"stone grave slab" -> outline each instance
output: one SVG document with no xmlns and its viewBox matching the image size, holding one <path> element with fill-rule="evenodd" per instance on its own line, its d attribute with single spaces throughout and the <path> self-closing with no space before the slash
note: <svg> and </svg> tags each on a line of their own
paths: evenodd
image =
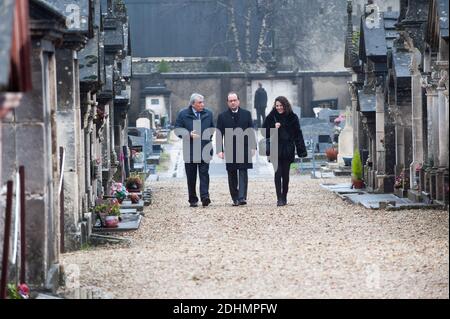
<svg viewBox="0 0 450 319">
<path fill-rule="evenodd" d="M 142 219 L 142 217 L 140 214 L 136 215 L 132 214 L 126 214 L 121 216 L 123 221 L 119 222 L 118 227 L 114 228 L 93 227 L 93 231 L 96 233 L 111 233 L 116 232 L 133 231 L 139 229 L 140 224 Z"/>
<path fill-rule="evenodd" d="M 344 183 L 342 184 L 321 184 L 321 188 L 322 187 L 333 192 L 337 194 L 362 194 L 366 192 L 364 190 L 351 188 L 351 183 Z"/>
<path fill-rule="evenodd" d="M 138 211 L 143 211 L 144 206 L 144 202 L 141 198 L 138 203 L 134 204 L 130 201 L 126 200 L 124 200 L 120 206 L 121 209 L 135 209 Z"/>
<path fill-rule="evenodd" d="M 136 209 L 132 208 L 133 209 L 120 209 L 120 211 L 121 215 L 128 214 L 138 214 L 138 211 Z"/>
<path fill-rule="evenodd" d="M 343 176 L 351 176 L 351 169 L 347 169 L 342 167 L 343 168 L 334 169 L 333 171 L 334 175 L 338 177 Z"/>
<path fill-rule="evenodd" d="M 348 199 L 355 204 L 359 204 L 369 209 L 380 209 L 380 203 L 388 203 L 392 206 L 406 205 L 410 205 L 412 202 L 408 199 L 398 197 L 392 194 L 369 194 L 348 194 L 343 196 Z"/>
</svg>

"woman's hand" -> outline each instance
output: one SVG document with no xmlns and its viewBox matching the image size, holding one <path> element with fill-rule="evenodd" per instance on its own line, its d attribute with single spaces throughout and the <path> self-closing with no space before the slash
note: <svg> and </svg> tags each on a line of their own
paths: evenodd
<svg viewBox="0 0 450 319">
<path fill-rule="evenodd" d="M 277 122 L 276 124 L 275 122 L 275 128 L 279 129 L 281 127 L 281 123 Z"/>
</svg>

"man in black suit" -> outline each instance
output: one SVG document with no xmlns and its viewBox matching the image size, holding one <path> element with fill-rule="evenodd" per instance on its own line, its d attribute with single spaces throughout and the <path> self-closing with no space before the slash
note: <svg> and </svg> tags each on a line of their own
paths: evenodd
<svg viewBox="0 0 450 319">
<path fill-rule="evenodd" d="M 196 190 L 197 170 L 200 181 L 200 197 L 203 207 L 208 206 L 211 202 L 209 194 L 209 184 L 210 180 L 209 173 L 209 164 L 212 158 L 212 145 L 211 140 L 215 130 L 213 120 L 213 116 L 212 112 L 206 109 L 204 103 L 204 98 L 201 94 L 193 93 L 190 99 L 190 105 L 178 114 L 175 126 L 175 133 L 178 137 L 183 138 L 183 158 L 185 162 L 185 166 L 189 196 L 189 202 L 191 207 L 198 207 L 198 198 Z"/>
<path fill-rule="evenodd" d="M 256 151 L 256 140 L 251 113 L 244 109 L 240 108 L 240 102 L 238 94 L 234 92 L 230 92 L 227 97 L 227 101 L 229 109 L 219 115 L 217 123 L 216 145 L 218 157 L 222 159 L 226 158 L 226 166 L 230 193 L 233 202 L 233 206 L 243 205 L 247 204 L 248 169 L 253 168 L 252 159 Z"/>
<path fill-rule="evenodd" d="M 256 110 L 257 127 L 261 129 L 261 124 L 265 122 L 266 115 L 265 110 L 266 112 L 268 98 L 267 93 L 263 87 L 262 88 L 262 83 L 258 83 L 259 88 L 256 91 L 254 97 L 254 107 Z"/>
</svg>

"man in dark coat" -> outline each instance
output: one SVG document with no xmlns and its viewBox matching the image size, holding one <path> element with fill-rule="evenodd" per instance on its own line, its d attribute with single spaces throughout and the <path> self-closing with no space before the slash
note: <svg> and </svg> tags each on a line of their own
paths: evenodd
<svg viewBox="0 0 450 319">
<path fill-rule="evenodd" d="M 183 138 L 183 158 L 185 162 L 185 166 L 189 196 L 189 202 L 191 207 L 198 207 L 198 199 L 196 191 L 197 169 L 200 181 L 200 196 L 203 207 L 208 206 L 211 202 L 209 194 L 209 164 L 212 158 L 212 145 L 211 140 L 214 133 L 213 113 L 204 107 L 204 98 L 201 94 L 194 93 L 191 97 L 189 106 L 181 111 L 178 115 L 175 126 L 175 133 L 178 137 Z"/>
<path fill-rule="evenodd" d="M 256 110 L 257 116 L 256 121 L 257 119 L 257 127 L 259 128 L 261 127 L 261 123 L 264 123 L 266 116 L 265 111 L 267 106 L 268 96 L 267 98 L 267 93 L 263 87 L 262 88 L 262 83 L 258 83 L 259 88 L 256 90 L 254 98 L 254 107 Z M 262 117 L 262 122 L 261 120 Z"/>
<path fill-rule="evenodd" d="M 253 168 L 252 159 L 256 150 L 256 140 L 251 113 L 244 109 L 240 108 L 240 102 L 238 94 L 234 92 L 230 92 L 227 97 L 227 101 L 229 109 L 219 115 L 217 124 L 216 145 L 218 157 L 222 159 L 226 158 L 226 165 L 230 194 L 233 202 L 233 206 L 243 205 L 247 204 L 248 169 Z"/>
</svg>

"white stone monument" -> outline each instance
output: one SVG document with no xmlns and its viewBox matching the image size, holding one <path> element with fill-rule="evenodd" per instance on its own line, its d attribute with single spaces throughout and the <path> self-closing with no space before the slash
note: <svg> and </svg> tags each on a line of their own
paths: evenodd
<svg viewBox="0 0 450 319">
<path fill-rule="evenodd" d="M 145 118 L 138 118 L 136 122 L 136 127 L 141 128 L 151 129 L 151 124 L 149 119 Z"/>
<path fill-rule="evenodd" d="M 345 127 L 341 132 L 339 136 L 338 149 L 338 162 L 339 166 L 345 166 L 343 158 L 348 157 L 352 158 L 353 156 L 354 145 L 353 144 L 353 120 L 351 114 L 351 108 L 347 106 L 346 113 Z"/>
</svg>

